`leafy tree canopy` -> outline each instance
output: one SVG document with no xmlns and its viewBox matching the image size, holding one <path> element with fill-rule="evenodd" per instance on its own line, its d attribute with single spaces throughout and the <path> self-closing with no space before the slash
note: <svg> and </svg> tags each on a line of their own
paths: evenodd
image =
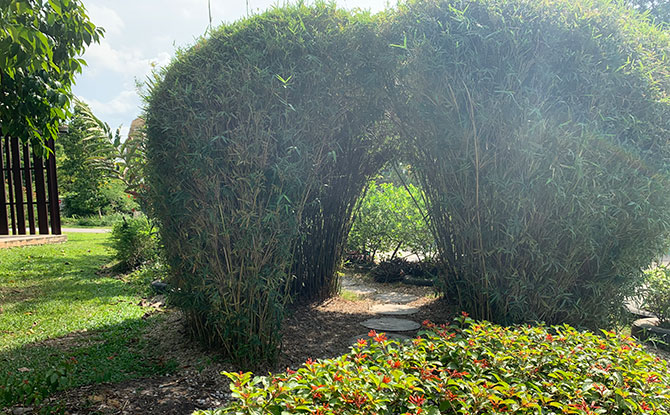
<svg viewBox="0 0 670 415">
<path fill-rule="evenodd" d="M 3 134 L 16 136 L 25 142 L 43 143 L 46 139 L 57 137 L 58 126 L 69 114 L 71 90 L 75 74 L 80 73 L 85 61 L 79 57 L 84 51 L 86 46 L 99 41 L 105 31 L 91 22 L 81 1 L 77 0 L 0 0 L 0 86 L 0 124 Z"/>
</svg>

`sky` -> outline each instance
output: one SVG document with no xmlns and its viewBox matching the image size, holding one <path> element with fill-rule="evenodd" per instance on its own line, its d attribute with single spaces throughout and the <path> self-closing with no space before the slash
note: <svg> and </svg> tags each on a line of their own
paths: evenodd
<svg viewBox="0 0 670 415">
<path fill-rule="evenodd" d="M 208 0 L 83 0 L 91 21 L 106 30 L 101 43 L 90 45 L 83 56 L 88 65 L 76 78 L 73 93 L 87 103 L 97 117 L 108 123 L 113 130 L 122 125 L 122 136 L 126 135 L 130 124 L 141 112 L 142 101 L 138 93 L 137 83 L 145 81 L 154 66 L 168 65 L 177 48 L 190 46 L 198 37 L 204 34 L 209 24 Z M 212 25 L 216 27 L 222 23 L 229 23 L 247 16 L 247 3 L 249 14 L 262 12 L 285 1 L 269 0 L 211 0 Z M 387 0 L 336 0 L 337 4 L 346 8 L 358 8 L 379 11 L 387 4 Z"/>
</svg>

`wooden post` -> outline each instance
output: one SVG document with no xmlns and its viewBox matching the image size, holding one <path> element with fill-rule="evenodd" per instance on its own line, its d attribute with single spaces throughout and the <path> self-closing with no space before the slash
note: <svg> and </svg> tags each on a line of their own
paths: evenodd
<svg viewBox="0 0 670 415">
<path fill-rule="evenodd" d="M 23 209 L 23 184 L 21 178 L 21 157 L 19 154 L 19 139 L 15 137 L 10 137 L 10 139 L 12 150 L 12 176 L 14 176 L 14 201 L 16 205 L 16 227 L 19 231 L 19 235 L 26 235 L 26 217 L 25 212 Z"/>
<path fill-rule="evenodd" d="M 49 210 L 51 222 L 51 229 L 53 235 L 61 235 L 60 211 L 58 195 L 58 187 L 56 173 L 56 164 L 54 146 L 54 140 L 50 138 L 47 142 L 47 146 L 50 150 L 47 162 L 47 183 L 49 194 Z"/>
<path fill-rule="evenodd" d="M 6 165 L 7 179 L 9 199 L 9 204 L 11 217 L 12 229 L 12 234 L 17 235 L 17 228 L 15 212 L 14 196 L 12 182 L 12 174 L 10 152 L 10 141 L 9 137 L 5 137 L 5 149 Z"/>
<path fill-rule="evenodd" d="M 23 147 L 23 158 L 24 176 L 24 180 L 26 191 L 26 206 L 28 215 L 28 219 L 30 234 L 33 235 L 36 233 L 35 224 L 35 220 L 32 185 L 30 164 L 29 151 L 28 145 L 24 144 Z"/>
<path fill-rule="evenodd" d="M 33 153 L 33 159 L 35 186 L 37 205 L 37 210 L 39 234 L 49 234 L 48 215 L 45 183 L 43 158 Z"/>
<path fill-rule="evenodd" d="M 25 235 L 26 233 L 23 192 L 23 188 L 21 176 L 21 161 L 19 149 L 19 141 L 17 137 L 11 137 L 11 149 L 12 169 L 14 184 L 14 188 L 16 212 L 18 233 L 21 235 Z"/>
<path fill-rule="evenodd" d="M 2 141 L 4 137 L 0 136 L 0 235 L 9 235 L 9 227 L 7 205 L 7 200 L 5 192 L 5 179 L 3 157 L 3 150 Z"/>
</svg>

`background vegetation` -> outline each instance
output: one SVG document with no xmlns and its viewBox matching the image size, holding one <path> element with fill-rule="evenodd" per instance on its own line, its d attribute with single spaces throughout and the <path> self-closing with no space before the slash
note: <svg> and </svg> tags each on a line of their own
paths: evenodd
<svg viewBox="0 0 670 415">
<path fill-rule="evenodd" d="M 56 143 L 56 150 L 60 191 L 63 200 L 62 211 L 66 221 L 70 219 L 76 223 L 103 224 L 113 224 L 120 215 L 129 214 L 142 209 L 145 155 L 144 150 L 145 138 L 142 118 L 137 118 L 131 125 L 128 137 L 124 138 L 120 137 L 120 127 L 113 133 L 109 126 L 93 114 L 88 106 L 75 98 L 74 112 L 69 121 L 68 133 L 62 135 Z"/>
<path fill-rule="evenodd" d="M 373 261 L 377 254 L 388 256 L 392 259 L 401 251 L 406 255 L 411 253 L 418 254 L 420 258 L 431 257 L 434 249 L 434 242 L 430 229 L 423 216 L 426 212 L 424 198 L 419 188 L 409 183 L 407 187 L 394 185 L 393 183 L 378 183 L 371 180 L 359 202 L 359 205 L 354 212 L 352 227 L 347 240 L 347 247 L 349 251 L 364 256 L 368 261 Z"/>
</svg>

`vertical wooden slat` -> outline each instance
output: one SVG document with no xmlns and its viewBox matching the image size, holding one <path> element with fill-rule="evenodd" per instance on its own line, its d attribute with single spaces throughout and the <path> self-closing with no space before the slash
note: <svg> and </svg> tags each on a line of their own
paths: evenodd
<svg viewBox="0 0 670 415">
<path fill-rule="evenodd" d="M 10 212 L 12 228 L 12 234 L 17 235 L 17 228 L 15 212 L 14 195 L 13 191 L 12 178 L 12 174 L 10 152 L 10 141 L 9 137 L 5 137 L 5 150 L 7 178 L 9 201 Z"/>
<path fill-rule="evenodd" d="M 9 235 L 9 227 L 7 205 L 7 200 L 5 192 L 5 180 L 3 156 L 3 138 L 4 137 L 0 136 L 0 235 Z"/>
<path fill-rule="evenodd" d="M 58 193 L 58 187 L 56 173 L 56 164 L 54 148 L 54 140 L 50 138 L 47 142 L 47 147 L 51 150 L 48 157 L 47 164 L 47 184 L 49 192 L 49 208 L 51 223 L 51 230 L 53 235 L 60 235 L 61 233 L 60 215 Z"/>
<path fill-rule="evenodd" d="M 24 180 L 26 191 L 26 204 L 28 216 L 28 221 L 30 233 L 32 235 L 36 234 L 35 223 L 34 206 L 33 199 L 33 195 L 31 175 L 31 170 L 28 145 L 23 145 L 23 158 L 24 176 Z"/>
<path fill-rule="evenodd" d="M 48 217 L 47 203 L 45 183 L 43 159 L 35 154 L 33 154 L 34 175 L 37 206 L 38 226 L 39 234 L 49 234 Z"/>
<path fill-rule="evenodd" d="M 21 236 L 26 234 L 24 207 L 23 190 L 21 174 L 21 161 L 19 147 L 19 141 L 17 137 L 10 137 L 11 148 L 12 170 L 14 185 L 14 189 L 18 232 Z"/>
</svg>

